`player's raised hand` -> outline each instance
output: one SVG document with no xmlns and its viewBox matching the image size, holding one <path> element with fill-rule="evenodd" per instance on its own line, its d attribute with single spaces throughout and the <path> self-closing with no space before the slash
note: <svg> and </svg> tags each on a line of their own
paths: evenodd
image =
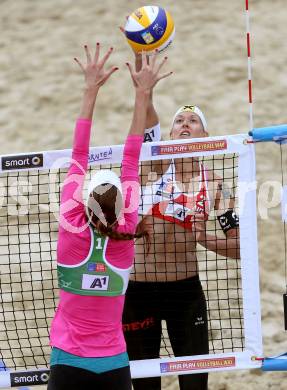
<svg viewBox="0 0 287 390">
<path fill-rule="evenodd" d="M 149 92 L 160 80 L 169 76 L 174 72 L 167 72 L 160 75 L 160 71 L 167 60 L 167 56 L 158 63 L 156 54 L 152 55 L 148 62 L 148 57 L 146 52 L 141 52 L 141 68 L 137 72 L 132 65 L 128 62 L 125 64 L 128 66 L 134 86 L 135 86 L 136 90 L 141 91 L 145 91 Z"/>
<path fill-rule="evenodd" d="M 114 66 L 110 67 L 111 68 L 106 69 L 106 63 L 110 56 L 113 50 L 112 46 L 100 60 L 100 43 L 97 43 L 96 48 L 94 55 L 92 55 L 90 49 L 86 44 L 84 48 L 86 56 L 86 63 L 82 63 L 78 58 L 74 58 L 80 67 L 85 77 L 86 87 L 89 89 L 99 89 L 119 67 Z"/>
</svg>

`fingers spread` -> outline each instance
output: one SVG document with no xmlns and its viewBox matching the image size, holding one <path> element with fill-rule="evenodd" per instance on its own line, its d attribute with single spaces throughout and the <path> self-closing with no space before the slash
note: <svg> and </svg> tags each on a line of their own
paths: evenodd
<svg viewBox="0 0 287 390">
<path fill-rule="evenodd" d="M 160 73 L 159 72 L 163 66 L 166 62 L 168 58 L 167 56 L 165 57 L 164 58 L 159 64 L 157 68 L 156 73 Z"/>
<path fill-rule="evenodd" d="M 168 77 L 173 74 L 173 71 L 169 72 L 168 72 L 162 75 L 159 75 L 157 79 L 157 81 L 158 81 L 167 77 Z"/>
<path fill-rule="evenodd" d="M 94 58 L 94 62 L 97 63 L 99 58 L 100 48 L 100 43 L 98 42 L 97 41 L 95 54 Z"/>
<path fill-rule="evenodd" d="M 137 83 L 135 79 L 135 74 L 132 66 L 128 61 L 126 64 L 130 72 L 131 77 L 134 85 L 135 85 L 136 87 Z"/>
<path fill-rule="evenodd" d="M 126 63 L 126 64 L 131 74 L 134 74 L 134 71 L 132 66 L 131 63 L 127 62 Z"/>
<path fill-rule="evenodd" d="M 153 69 L 155 66 L 156 61 L 158 52 L 157 48 L 154 53 L 149 57 L 151 57 L 150 60 L 150 64 Z"/>
<path fill-rule="evenodd" d="M 83 72 L 84 70 L 84 68 L 81 62 L 76 58 L 74 58 L 75 62 L 79 65 L 82 70 Z"/>
<path fill-rule="evenodd" d="M 86 53 L 87 63 L 90 64 L 92 60 L 91 58 L 91 54 L 89 49 L 87 45 L 84 45 L 84 48 Z"/>
<path fill-rule="evenodd" d="M 118 68 L 116 67 L 112 67 L 109 71 L 105 73 L 101 80 L 100 79 L 99 85 L 103 85 L 116 70 L 117 72 Z"/>
<path fill-rule="evenodd" d="M 110 48 L 104 56 L 102 60 L 99 62 L 99 66 L 102 68 L 103 67 L 110 56 L 113 50 L 113 47 L 110 47 Z"/>
<path fill-rule="evenodd" d="M 119 69 L 118 67 L 114 66 L 107 72 L 107 78 L 109 78 L 113 73 Z"/>
<path fill-rule="evenodd" d="M 141 56 L 142 54 L 142 68 L 147 66 L 148 62 L 147 57 L 147 53 L 143 51 L 142 50 Z"/>
</svg>

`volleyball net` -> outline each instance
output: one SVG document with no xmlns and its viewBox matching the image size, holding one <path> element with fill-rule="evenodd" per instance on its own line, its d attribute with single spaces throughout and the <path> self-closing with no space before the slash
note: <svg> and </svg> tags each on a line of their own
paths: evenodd
<svg viewBox="0 0 287 390">
<path fill-rule="evenodd" d="M 158 242 L 152 242 L 148 255 L 140 239 L 136 244 L 136 259 L 131 278 L 139 281 L 168 283 L 172 280 L 180 280 L 198 272 L 206 299 L 208 320 L 209 354 L 197 356 L 174 356 L 168 333 L 166 322 L 163 317 L 160 353 L 160 358 L 131 361 L 132 377 L 142 377 L 224 370 L 258 368 L 261 364 L 253 358 L 262 354 L 259 283 L 258 276 L 255 168 L 254 146 L 243 142 L 247 136 L 243 135 L 212 137 L 199 140 L 168 141 L 144 144 L 141 151 L 142 193 L 140 210 L 144 213 L 155 206 L 155 197 L 164 203 L 165 211 L 169 218 L 152 217 L 153 230 Z M 65 150 L 5 156 L 1 156 L 0 190 L 0 387 L 10 387 L 28 384 L 43 384 L 47 382 L 50 350 L 49 341 L 49 328 L 57 305 L 58 289 L 56 266 L 56 254 L 60 190 L 71 158 L 71 150 Z M 186 203 L 168 202 L 175 186 L 185 183 L 177 183 L 181 168 L 185 173 L 192 169 L 192 160 L 199 158 L 202 171 L 197 180 L 180 189 L 181 195 L 192 199 L 189 209 L 203 206 L 200 197 L 200 190 L 204 191 L 208 199 L 206 229 L 207 233 L 225 238 L 212 205 L 212 194 L 211 183 L 205 177 L 220 177 L 224 186 L 232 196 L 234 208 L 240 220 L 240 259 L 229 258 L 210 251 L 198 244 L 195 251 L 194 235 L 181 225 L 189 211 Z M 123 145 L 91 148 L 89 158 L 90 167 L 86 179 L 85 190 L 91 174 L 96 170 L 103 168 L 120 172 Z M 152 170 L 155 164 L 162 167 L 162 173 L 176 165 L 177 175 L 160 192 L 152 193 L 154 186 L 161 178 Z M 170 316 L 174 315 L 170 306 Z M 164 304 L 158 301 L 159 308 Z"/>
</svg>

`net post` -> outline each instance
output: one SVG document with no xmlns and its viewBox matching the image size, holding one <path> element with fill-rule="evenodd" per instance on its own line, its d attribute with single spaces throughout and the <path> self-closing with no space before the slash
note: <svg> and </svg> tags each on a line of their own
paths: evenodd
<svg viewBox="0 0 287 390">
<path fill-rule="evenodd" d="M 0 371 L 0 388 L 10 388 L 11 386 L 11 382 L 10 375 L 8 371 Z"/>
<path fill-rule="evenodd" d="M 287 330 L 287 293 L 285 293 L 284 295 L 283 293 L 283 297 L 284 311 L 284 322 L 286 332 Z"/>
</svg>

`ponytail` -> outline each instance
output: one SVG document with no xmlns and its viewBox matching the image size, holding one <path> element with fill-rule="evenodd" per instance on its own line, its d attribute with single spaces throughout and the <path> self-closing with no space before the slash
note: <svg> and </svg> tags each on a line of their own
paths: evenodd
<svg viewBox="0 0 287 390">
<path fill-rule="evenodd" d="M 114 230 L 111 224 L 107 223 L 106 227 L 99 219 L 94 223 L 95 227 L 99 234 L 103 236 L 108 237 L 115 240 L 133 240 L 139 238 L 143 238 L 145 249 L 147 254 L 149 253 L 151 242 L 150 233 L 147 228 L 146 222 L 144 217 L 138 224 L 136 228 L 136 232 L 134 234 L 132 233 L 128 233 L 118 232 Z"/>
</svg>

